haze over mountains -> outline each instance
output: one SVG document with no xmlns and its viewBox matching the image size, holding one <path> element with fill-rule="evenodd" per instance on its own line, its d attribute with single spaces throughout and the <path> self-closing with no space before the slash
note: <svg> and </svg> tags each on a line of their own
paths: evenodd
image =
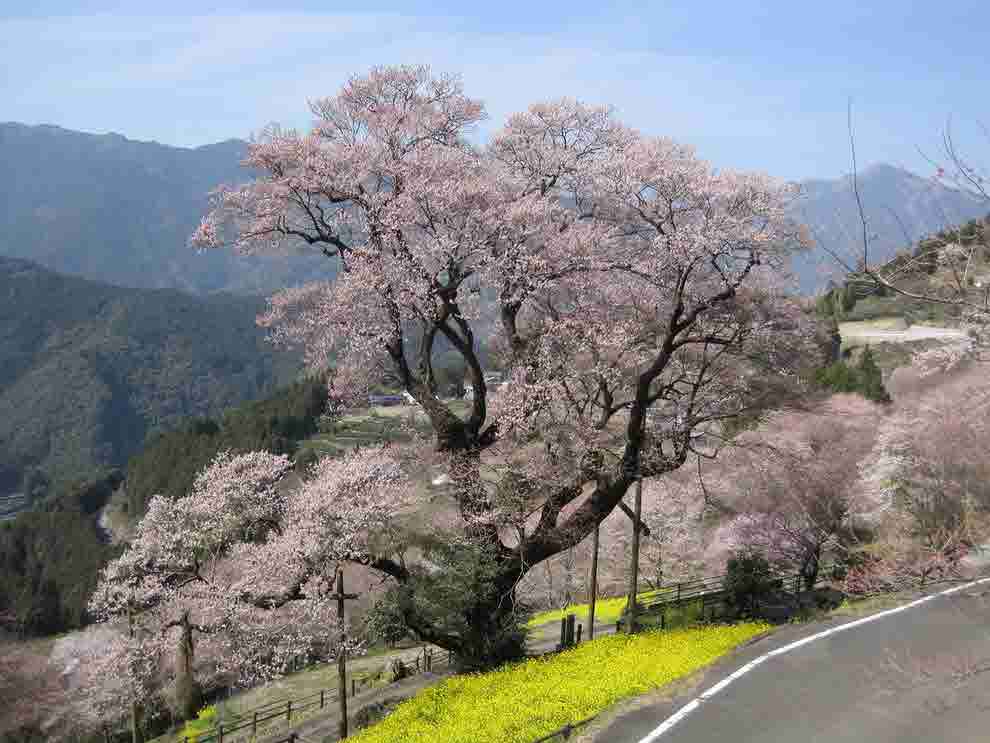
<svg viewBox="0 0 990 743">
<path fill-rule="evenodd" d="M 94 135 L 47 125 L 33 126 L 4 122 L 0 126 L 0 161 L 10 175 L 0 185 L 0 254 L 32 260 L 52 270 L 121 286 L 140 288 L 173 288 L 201 295 L 225 290 L 243 294 L 265 294 L 301 280 L 333 275 L 333 267 L 323 256 L 273 257 L 239 257 L 228 251 L 197 252 L 188 246 L 189 237 L 208 208 L 208 193 L 220 185 L 249 182 L 253 173 L 239 165 L 247 153 L 247 142 L 232 140 L 191 149 L 130 140 L 118 134 Z"/>
<path fill-rule="evenodd" d="M 247 143 L 236 139 L 191 149 L 130 140 L 118 134 L 93 135 L 49 125 L 0 124 L 0 159 L 14 176 L 0 180 L 0 255 L 30 259 L 55 271 L 123 286 L 142 288 L 172 288 L 199 294 L 227 291 L 245 294 L 266 294 L 297 281 L 333 277 L 334 266 L 321 255 L 240 258 L 227 251 L 196 252 L 188 246 L 188 238 L 208 207 L 208 192 L 221 184 L 245 183 L 253 174 L 239 164 L 247 152 Z M 949 189 L 894 166 L 879 164 L 863 170 L 858 181 L 874 241 L 871 256 L 888 258 L 899 248 L 937 230 L 984 214 L 986 206 L 966 193 Z M 825 246 L 849 254 L 862 231 L 849 177 L 832 180 L 809 180 L 802 183 L 805 195 L 794 207 L 794 217 L 812 226 L 815 235 Z M 798 260 L 794 266 L 802 290 L 810 293 L 823 286 L 835 264 L 822 249 Z"/>
</svg>

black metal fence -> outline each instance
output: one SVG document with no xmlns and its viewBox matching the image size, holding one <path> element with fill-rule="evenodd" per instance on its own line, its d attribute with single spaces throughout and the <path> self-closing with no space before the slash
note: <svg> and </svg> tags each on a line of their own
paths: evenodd
<svg viewBox="0 0 990 743">
<path fill-rule="evenodd" d="M 659 617 L 662 625 L 666 611 L 690 604 L 700 604 L 701 612 L 700 621 L 714 620 L 718 609 L 724 608 L 726 596 L 725 584 L 728 574 L 723 574 L 680 582 L 637 595 L 637 615 L 641 617 L 650 616 Z M 768 577 L 777 584 L 781 590 L 798 593 L 807 587 L 805 576 L 800 571 L 787 573 L 773 572 Z M 822 564 L 819 569 L 813 585 L 818 586 L 831 580 L 834 566 L 830 564 Z M 617 624 L 617 629 L 621 629 L 623 621 L 621 618 Z"/>
</svg>

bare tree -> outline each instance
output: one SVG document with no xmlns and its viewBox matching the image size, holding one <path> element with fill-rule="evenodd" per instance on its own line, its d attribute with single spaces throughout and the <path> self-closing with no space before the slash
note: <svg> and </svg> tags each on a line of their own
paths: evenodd
<svg viewBox="0 0 990 743">
<path fill-rule="evenodd" d="M 862 228 L 857 258 L 853 261 L 826 246 L 821 246 L 849 275 L 849 280 L 916 300 L 953 308 L 958 312 L 962 321 L 981 337 L 990 323 L 990 281 L 978 281 L 973 272 L 981 258 L 990 258 L 990 243 L 985 230 L 950 241 L 932 240 L 920 241 L 914 253 L 903 252 L 890 261 L 880 261 L 870 252 L 871 238 L 859 185 L 851 101 L 846 112 L 852 163 L 852 183 Z M 990 212 L 990 175 L 986 167 L 977 164 L 960 152 L 952 132 L 952 123 L 950 118 L 942 134 L 941 152 L 933 158 L 921 153 L 934 168 L 933 181 L 963 190 L 984 201 Z M 981 133 L 990 141 L 990 130 L 980 122 Z M 929 277 L 933 268 L 937 276 Z M 906 234 L 905 243 L 912 243 Z"/>
</svg>

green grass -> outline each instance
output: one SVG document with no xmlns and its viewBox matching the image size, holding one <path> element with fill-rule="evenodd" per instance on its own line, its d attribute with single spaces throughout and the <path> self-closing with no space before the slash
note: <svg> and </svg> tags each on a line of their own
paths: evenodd
<svg viewBox="0 0 990 743">
<path fill-rule="evenodd" d="M 214 718 L 202 731 L 222 720 L 226 726 L 251 717 L 252 711 L 265 706 L 269 712 L 284 706 L 286 699 L 296 700 L 319 694 L 320 690 L 335 691 L 338 683 L 336 663 L 321 664 L 287 675 L 276 681 L 239 692 L 220 704 L 213 710 Z M 387 669 L 390 660 L 399 653 L 406 657 L 417 654 L 418 644 L 402 643 L 396 649 L 377 647 L 348 661 L 348 685 L 351 678 L 359 680 L 358 692 L 389 684 Z M 173 743 L 182 741 L 184 735 L 192 735 L 194 731 L 187 728 L 161 735 L 148 743 Z M 259 739 L 262 734 L 280 732 L 287 729 L 283 717 L 259 725 Z M 250 728 L 224 735 L 224 740 L 237 743 L 250 739 Z M 318 707 L 293 713 L 292 725 L 321 713 Z M 196 725 L 195 720 L 186 724 Z"/>
<path fill-rule="evenodd" d="M 353 743 L 529 743 L 564 726 L 590 717 L 623 700 L 663 687 L 704 667 L 747 640 L 770 629 L 768 624 L 755 623 L 707 627 L 604 637 L 553 656 L 532 659 L 491 672 L 454 677 L 424 690 L 402 704 L 380 723 L 353 736 Z"/>
</svg>

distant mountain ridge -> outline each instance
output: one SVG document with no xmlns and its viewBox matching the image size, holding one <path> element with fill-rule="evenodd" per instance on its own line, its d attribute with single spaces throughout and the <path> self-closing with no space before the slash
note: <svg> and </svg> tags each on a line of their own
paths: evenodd
<svg viewBox="0 0 990 743">
<path fill-rule="evenodd" d="M 242 257 L 227 251 L 194 252 L 187 241 L 208 207 L 208 193 L 219 185 L 248 182 L 255 174 L 239 165 L 247 153 L 247 142 L 235 138 L 191 149 L 132 140 L 118 134 L 88 134 L 55 126 L 0 123 L 0 163 L 9 164 L 13 177 L 0 180 L 0 254 L 34 260 L 52 270 L 121 286 L 178 289 L 196 294 L 226 291 L 242 294 L 268 294 L 287 285 L 335 276 L 336 266 L 321 255 L 282 257 Z M 937 230 L 983 216 L 987 206 L 967 193 L 951 189 L 894 166 L 881 163 L 864 169 L 859 176 L 859 187 L 873 240 L 870 258 L 887 259 L 901 248 Z M 835 179 L 811 179 L 800 182 L 804 195 L 791 210 L 791 216 L 809 225 L 820 244 L 845 255 L 854 255 L 863 234 L 849 176 Z M 802 292 L 811 293 L 823 287 L 836 270 L 836 263 L 822 247 L 793 261 Z"/>
<path fill-rule="evenodd" d="M 50 125 L 32 126 L 0 122 L 0 162 L 11 175 L 0 182 L 0 254 L 33 260 L 54 271 L 128 287 L 178 289 L 199 295 L 223 291 L 261 295 L 303 280 L 333 277 L 336 268 L 322 255 L 243 257 L 228 251 L 195 252 L 187 241 L 208 207 L 209 192 L 221 184 L 247 183 L 254 174 L 240 165 L 247 152 L 247 142 L 234 139 L 190 149 L 131 140 L 119 134 L 93 135 Z"/>
<path fill-rule="evenodd" d="M 16 491 L 26 471 L 37 467 L 54 480 L 70 480 L 110 466 L 121 466 L 141 447 L 149 431 L 166 430 L 191 416 L 217 415 L 232 405 L 264 396 L 278 386 L 292 381 L 301 368 L 300 355 L 272 349 L 254 318 L 265 307 L 262 298 L 224 294 L 200 298 L 171 289 L 155 290 L 124 288 L 55 273 L 31 261 L 0 257 L 0 424 L 0 494 Z"/>
<path fill-rule="evenodd" d="M 986 202 L 966 192 L 949 188 L 892 165 L 880 163 L 864 169 L 857 178 L 870 238 L 870 263 L 883 262 L 925 236 L 985 215 L 989 209 Z M 851 175 L 831 180 L 814 179 L 800 182 L 804 194 L 791 210 L 791 216 L 810 227 L 818 247 L 810 253 L 794 260 L 794 269 L 803 292 L 812 293 L 824 287 L 840 266 L 828 253 L 826 247 L 854 263 L 862 254 L 862 225 L 854 194 Z"/>
</svg>

